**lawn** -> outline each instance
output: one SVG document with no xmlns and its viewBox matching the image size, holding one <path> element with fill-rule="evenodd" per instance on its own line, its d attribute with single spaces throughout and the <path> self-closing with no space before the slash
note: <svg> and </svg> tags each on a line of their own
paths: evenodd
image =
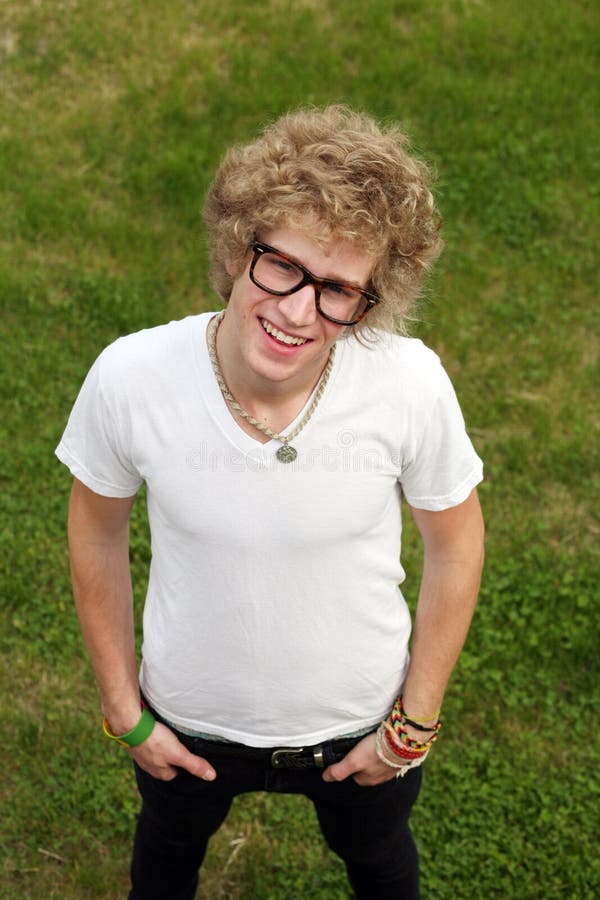
<svg viewBox="0 0 600 900">
<path fill-rule="evenodd" d="M 424 900 L 594 898 L 600 895 L 598 840 L 598 571 L 597 313 L 600 141 L 597 55 L 600 37 L 598 8 L 585 0 L 372 0 L 295 1 L 189 0 L 5 0 L 0 6 L 0 294 L 3 329 L 1 368 L 4 391 L 0 553 L 1 738 L 3 750 L 0 898 L 124 898 L 137 797 L 126 756 L 102 738 L 95 688 L 72 610 L 64 533 L 69 477 L 52 455 L 82 378 L 98 352 L 118 335 L 213 307 L 200 211 L 204 191 L 226 146 L 253 135 L 264 122 L 299 104 L 343 101 L 404 125 L 436 170 L 447 247 L 411 330 L 440 353 L 457 389 L 473 439 L 487 466 L 481 497 L 487 521 L 487 563 L 478 611 L 444 706 L 444 735 L 432 755 L 413 823 L 422 858 Z M 349 898 L 342 865 L 325 851 L 312 811 L 300 797 L 241 797 L 211 848 L 200 896 L 211 899 Z M 132 529 L 132 561 L 138 610 L 143 602 L 149 550 L 143 502 L 136 504 Z M 406 524 L 407 597 L 415 603 L 420 558 L 413 530 Z"/>
</svg>

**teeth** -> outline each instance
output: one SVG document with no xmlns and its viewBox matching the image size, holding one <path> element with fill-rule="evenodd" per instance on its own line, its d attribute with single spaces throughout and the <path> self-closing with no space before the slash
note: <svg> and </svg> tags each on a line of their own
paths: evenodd
<svg viewBox="0 0 600 900">
<path fill-rule="evenodd" d="M 291 336 L 280 331 L 270 324 L 267 320 L 263 319 L 261 323 L 266 332 L 281 342 L 288 345 L 302 345 L 306 343 L 306 339 Z"/>
</svg>

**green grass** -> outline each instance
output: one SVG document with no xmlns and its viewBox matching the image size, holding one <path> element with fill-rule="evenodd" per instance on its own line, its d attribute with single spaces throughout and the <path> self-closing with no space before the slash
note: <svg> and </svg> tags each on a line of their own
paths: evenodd
<svg viewBox="0 0 600 900">
<path fill-rule="evenodd" d="M 262 122 L 301 103 L 343 101 L 404 123 L 438 171 L 447 247 L 414 330 L 444 356 L 488 476 L 480 492 L 488 524 L 488 558 L 480 605 L 445 705 L 445 735 L 427 766 L 426 783 L 413 819 L 422 859 L 424 899 L 591 898 L 599 895 L 597 688 L 597 471 L 597 267 L 600 168 L 597 83 L 598 11 L 586 0 L 426 0 L 221 2 L 74 0 L 54 3 L 8 0 L 0 6 L 0 299 L 3 328 L 1 371 L 4 388 L 2 484 L 0 645 L 2 652 L 0 716 L 3 752 L 0 898 L 121 898 L 126 895 L 129 845 L 138 802 L 126 759 L 101 739 L 95 691 L 72 611 L 64 535 L 68 478 L 52 455 L 80 382 L 99 349 L 120 334 L 213 306 L 199 211 L 204 190 L 225 147 L 252 134 Z M 311 810 L 301 797 L 241 797 L 210 849 L 201 896 L 209 898 L 349 897 L 342 865 L 325 851 Z M 132 532 L 136 601 L 141 608 L 149 553 L 142 504 L 137 504 Z M 414 531 L 407 526 L 408 597 L 414 603 L 420 562 Z"/>
</svg>

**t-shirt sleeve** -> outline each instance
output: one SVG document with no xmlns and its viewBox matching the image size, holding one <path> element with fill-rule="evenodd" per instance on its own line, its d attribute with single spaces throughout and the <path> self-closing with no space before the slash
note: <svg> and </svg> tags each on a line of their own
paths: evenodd
<svg viewBox="0 0 600 900">
<path fill-rule="evenodd" d="M 440 364 L 438 391 L 410 458 L 404 465 L 400 479 L 404 496 L 410 505 L 425 510 L 438 511 L 457 505 L 465 500 L 473 489 L 483 479 L 483 464 L 474 449 L 466 430 L 461 410 L 454 389 L 446 372 Z"/>
<path fill-rule="evenodd" d="M 129 497 L 137 492 L 143 480 L 133 464 L 129 450 L 131 433 L 131 419 L 123 382 L 118 377 L 107 377 L 106 352 L 105 350 L 90 369 L 71 412 L 66 429 L 55 452 L 60 461 L 68 467 L 73 475 L 94 492 L 107 497 Z"/>
</svg>

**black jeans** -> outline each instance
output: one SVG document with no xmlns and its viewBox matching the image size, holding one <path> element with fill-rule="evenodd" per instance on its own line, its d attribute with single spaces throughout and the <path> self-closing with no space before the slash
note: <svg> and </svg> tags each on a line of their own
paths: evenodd
<svg viewBox="0 0 600 900">
<path fill-rule="evenodd" d="M 419 895 L 417 851 L 408 824 L 409 815 L 420 788 L 421 768 L 414 769 L 405 776 L 374 787 L 359 787 L 352 778 L 333 783 L 323 782 L 321 769 L 274 769 L 269 762 L 219 756 L 214 743 L 177 734 L 189 749 L 209 760 L 218 774 L 215 782 L 206 782 L 182 770 L 172 782 L 155 779 L 136 765 L 136 779 L 143 802 L 137 825 L 131 871 L 132 887 L 128 900 L 193 900 L 198 882 L 198 871 L 204 858 L 209 839 L 225 820 L 234 797 L 245 792 L 262 791 L 303 794 L 313 802 L 322 832 L 329 847 L 344 861 L 351 884 L 359 900 L 417 900 Z"/>
</svg>

